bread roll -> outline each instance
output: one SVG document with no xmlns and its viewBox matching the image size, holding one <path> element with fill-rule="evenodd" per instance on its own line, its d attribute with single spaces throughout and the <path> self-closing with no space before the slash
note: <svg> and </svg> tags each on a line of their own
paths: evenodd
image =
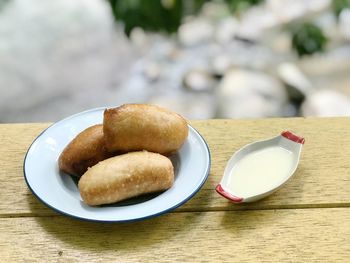
<svg viewBox="0 0 350 263">
<path fill-rule="evenodd" d="M 154 192 L 165 190 L 171 187 L 174 181 L 174 169 L 170 160 L 166 157 L 156 153 L 152 153 L 145 151 L 133 152 L 110 158 L 100 162 L 88 170 L 81 178 L 78 185 L 82 199 L 86 204 L 94 206 L 94 205 L 109 204 L 144 194 Z"/>
<path fill-rule="evenodd" d="M 119 107 L 105 110 L 103 124 L 104 134 L 106 141 L 106 145 L 109 151 L 122 151 L 126 152 L 144 150 L 165 154 L 170 153 L 179 149 L 185 141 L 188 135 L 188 126 L 186 120 L 179 115 L 168 110 L 153 105 L 141 104 L 126 104 Z"/>
<path fill-rule="evenodd" d="M 98 125 L 95 125 L 86 129 L 77 135 L 66 147 L 61 154 L 58 161 L 59 165 L 59 169 L 65 172 L 75 176 L 79 177 L 86 172 L 88 168 L 105 159 L 109 157 L 110 155 L 107 150 L 104 143 L 103 133 L 103 129 L 102 124 Z"/>
</svg>

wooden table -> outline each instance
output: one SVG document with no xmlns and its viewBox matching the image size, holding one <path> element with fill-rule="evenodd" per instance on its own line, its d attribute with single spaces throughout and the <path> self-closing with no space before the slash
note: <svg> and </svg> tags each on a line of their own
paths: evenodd
<svg viewBox="0 0 350 263">
<path fill-rule="evenodd" d="M 62 261 L 143 262 L 221 262 L 225 261 L 236 262 L 350 262 L 350 118 L 296 118 L 291 119 L 237 120 L 224 120 L 192 121 L 193 126 L 198 129 L 207 141 L 211 151 L 212 163 L 210 175 L 205 185 L 189 202 L 172 212 L 152 219 L 138 222 L 109 224 L 84 222 L 59 215 L 42 204 L 31 194 L 24 181 L 22 167 L 24 155 L 31 142 L 48 124 L 0 124 L 0 262 Z M 264 200 L 251 204 L 235 205 L 219 196 L 214 190 L 222 175 L 225 165 L 232 153 L 249 142 L 274 136 L 286 128 L 304 136 L 306 140 L 299 166 L 295 176 L 280 190 Z"/>
</svg>

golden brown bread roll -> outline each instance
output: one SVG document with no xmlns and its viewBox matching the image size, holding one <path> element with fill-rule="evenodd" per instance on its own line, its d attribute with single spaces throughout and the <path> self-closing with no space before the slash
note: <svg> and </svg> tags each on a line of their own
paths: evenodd
<svg viewBox="0 0 350 263">
<path fill-rule="evenodd" d="M 86 172 L 88 168 L 94 165 L 100 161 L 105 159 L 111 156 L 108 152 L 105 146 L 104 142 L 103 133 L 103 129 L 102 124 L 98 125 L 95 125 L 86 129 L 77 135 L 66 147 L 61 154 L 58 161 L 60 170 L 65 172 L 79 177 Z"/>
<path fill-rule="evenodd" d="M 141 152 L 133 152 L 110 158 L 100 162 L 88 170 L 80 179 L 78 185 L 81 196 L 86 204 L 93 205 L 109 204 L 144 194 L 154 192 L 165 190 L 169 188 L 173 185 L 174 177 L 174 169 L 170 160 L 166 157 L 156 153 L 143 151 Z"/>
<path fill-rule="evenodd" d="M 170 111 L 154 105 L 140 104 L 126 104 L 119 107 L 105 110 L 104 114 L 103 127 L 104 134 L 106 141 L 106 145 L 109 151 L 125 151 L 123 152 L 143 150 L 165 154 L 175 151 L 181 147 L 188 135 L 188 126 L 186 120 L 179 115 Z"/>
</svg>

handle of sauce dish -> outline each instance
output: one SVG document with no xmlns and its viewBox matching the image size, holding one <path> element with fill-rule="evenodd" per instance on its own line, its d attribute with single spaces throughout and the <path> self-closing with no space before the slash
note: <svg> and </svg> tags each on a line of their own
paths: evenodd
<svg viewBox="0 0 350 263">
<path fill-rule="evenodd" d="M 231 194 L 226 191 L 222 188 L 221 184 L 218 184 L 216 188 L 217 193 L 228 199 L 232 201 L 232 202 L 239 203 L 243 202 L 243 198 L 242 197 L 238 197 Z"/>
<path fill-rule="evenodd" d="M 302 137 L 297 135 L 290 131 L 284 131 L 280 134 L 284 137 L 288 139 L 297 143 L 303 144 L 305 143 L 305 139 Z"/>
</svg>

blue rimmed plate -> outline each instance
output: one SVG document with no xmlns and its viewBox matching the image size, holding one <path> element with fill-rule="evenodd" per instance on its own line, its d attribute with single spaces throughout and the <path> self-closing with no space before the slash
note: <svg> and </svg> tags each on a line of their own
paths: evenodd
<svg viewBox="0 0 350 263">
<path fill-rule="evenodd" d="M 41 133 L 34 141 L 28 150 L 24 162 L 24 176 L 28 186 L 36 197 L 49 207 L 65 215 L 80 219 L 86 220 L 108 222 L 117 222 L 139 220 L 159 215 L 170 211 L 182 205 L 197 193 L 205 182 L 209 174 L 210 168 L 210 152 L 204 139 L 193 127 L 189 126 L 189 135 L 183 146 L 171 158 L 175 168 L 175 181 L 173 186 L 165 192 L 139 197 L 111 205 L 96 207 L 91 207 L 83 203 L 77 187 L 77 182 L 69 175 L 59 171 L 57 161 L 60 154 L 66 145 L 79 133 L 88 127 L 102 122 L 104 108 L 97 108 L 73 115 L 54 124 Z"/>
</svg>

